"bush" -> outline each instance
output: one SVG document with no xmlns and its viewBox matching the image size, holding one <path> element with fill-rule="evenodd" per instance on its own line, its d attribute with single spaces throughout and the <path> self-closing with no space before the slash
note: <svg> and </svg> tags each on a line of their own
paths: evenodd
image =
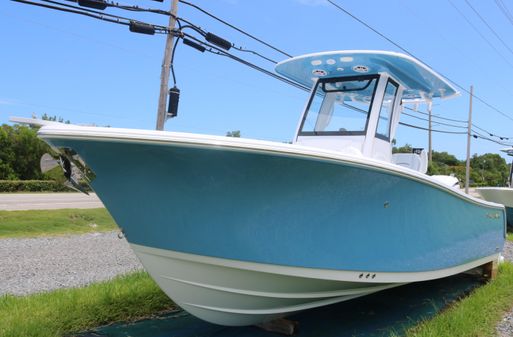
<svg viewBox="0 0 513 337">
<path fill-rule="evenodd" d="M 56 181 L 50 180 L 0 180 L 0 192 L 67 192 L 72 190 L 61 183 Z"/>
</svg>

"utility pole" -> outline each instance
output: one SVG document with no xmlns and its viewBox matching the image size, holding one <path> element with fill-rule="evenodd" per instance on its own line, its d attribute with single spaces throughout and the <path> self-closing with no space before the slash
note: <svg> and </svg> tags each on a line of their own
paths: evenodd
<svg viewBox="0 0 513 337">
<path fill-rule="evenodd" d="M 169 88 L 168 87 L 170 71 L 170 66 L 171 58 L 173 50 L 174 34 L 170 33 L 167 36 L 165 49 L 164 56 L 162 64 L 161 73 L 161 78 L 160 91 L 157 116 L 156 130 L 163 130 L 166 119 L 166 106 Z M 177 12 L 178 0 L 173 0 L 171 6 L 171 14 L 169 19 L 169 23 L 168 27 L 171 32 L 174 28 L 176 23 L 176 16 Z"/>
<path fill-rule="evenodd" d="M 429 116 L 429 124 L 428 129 L 429 127 L 428 136 L 428 164 L 431 164 L 432 162 L 432 101 L 430 100 L 427 105 Z"/>
<path fill-rule="evenodd" d="M 470 86 L 470 92 L 469 113 L 468 122 L 467 143 L 467 151 L 466 166 L 465 187 L 465 193 L 468 194 L 469 186 L 470 164 L 470 150 L 472 119 L 472 110 L 473 90 L 473 86 Z"/>
</svg>

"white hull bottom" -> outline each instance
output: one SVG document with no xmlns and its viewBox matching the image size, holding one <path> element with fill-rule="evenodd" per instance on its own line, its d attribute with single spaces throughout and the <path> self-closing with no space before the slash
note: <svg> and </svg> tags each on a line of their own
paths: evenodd
<svg viewBox="0 0 513 337">
<path fill-rule="evenodd" d="M 498 258 L 498 254 L 466 265 L 435 272 L 409 273 L 372 273 L 349 271 L 324 270 L 270 265 L 208 257 L 182 253 L 130 244 L 148 272 L 166 294 L 178 305 L 195 316 L 209 322 L 222 325 L 235 326 L 251 325 L 281 317 L 303 310 L 349 300 L 410 282 L 444 277 L 468 270 Z"/>
</svg>

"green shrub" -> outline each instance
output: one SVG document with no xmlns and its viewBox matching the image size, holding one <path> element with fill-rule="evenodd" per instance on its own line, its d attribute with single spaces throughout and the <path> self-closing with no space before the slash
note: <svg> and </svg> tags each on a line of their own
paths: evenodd
<svg viewBox="0 0 513 337">
<path fill-rule="evenodd" d="M 61 183 L 56 181 L 50 180 L 0 180 L 0 192 L 60 192 L 73 191 Z"/>
</svg>

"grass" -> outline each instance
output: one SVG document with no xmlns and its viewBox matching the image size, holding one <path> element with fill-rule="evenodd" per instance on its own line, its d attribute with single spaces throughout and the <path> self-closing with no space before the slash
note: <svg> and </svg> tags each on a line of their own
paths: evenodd
<svg viewBox="0 0 513 337">
<path fill-rule="evenodd" d="M 512 232 L 508 232 L 507 235 L 507 240 L 509 241 L 513 241 L 513 234 Z"/>
<path fill-rule="evenodd" d="M 51 236 L 67 234 L 79 234 L 91 232 L 108 231 L 118 229 L 116 224 L 106 209 L 102 208 L 96 209 L 75 209 L 41 210 L 9 211 L 0 211 L 0 238 L 32 237 L 43 236 Z"/>
<path fill-rule="evenodd" d="M 511 309 L 513 302 L 513 264 L 509 263 L 505 263 L 500 266 L 498 277 L 493 281 L 477 289 L 469 296 L 463 299 L 451 307 L 430 320 L 421 323 L 407 332 L 407 336 L 412 337 L 452 337 L 456 336 L 461 337 L 477 337 L 496 336 L 495 327 L 501 319 L 505 312 Z"/>
<path fill-rule="evenodd" d="M 138 272 L 116 278 L 110 281 L 95 284 L 82 288 L 56 290 L 51 292 L 19 297 L 8 295 L 0 296 L 0 337 L 59 337 L 91 329 L 95 327 L 117 321 L 133 320 L 150 316 L 153 314 L 174 308 L 173 303 L 158 287 L 145 272 Z"/>
</svg>

